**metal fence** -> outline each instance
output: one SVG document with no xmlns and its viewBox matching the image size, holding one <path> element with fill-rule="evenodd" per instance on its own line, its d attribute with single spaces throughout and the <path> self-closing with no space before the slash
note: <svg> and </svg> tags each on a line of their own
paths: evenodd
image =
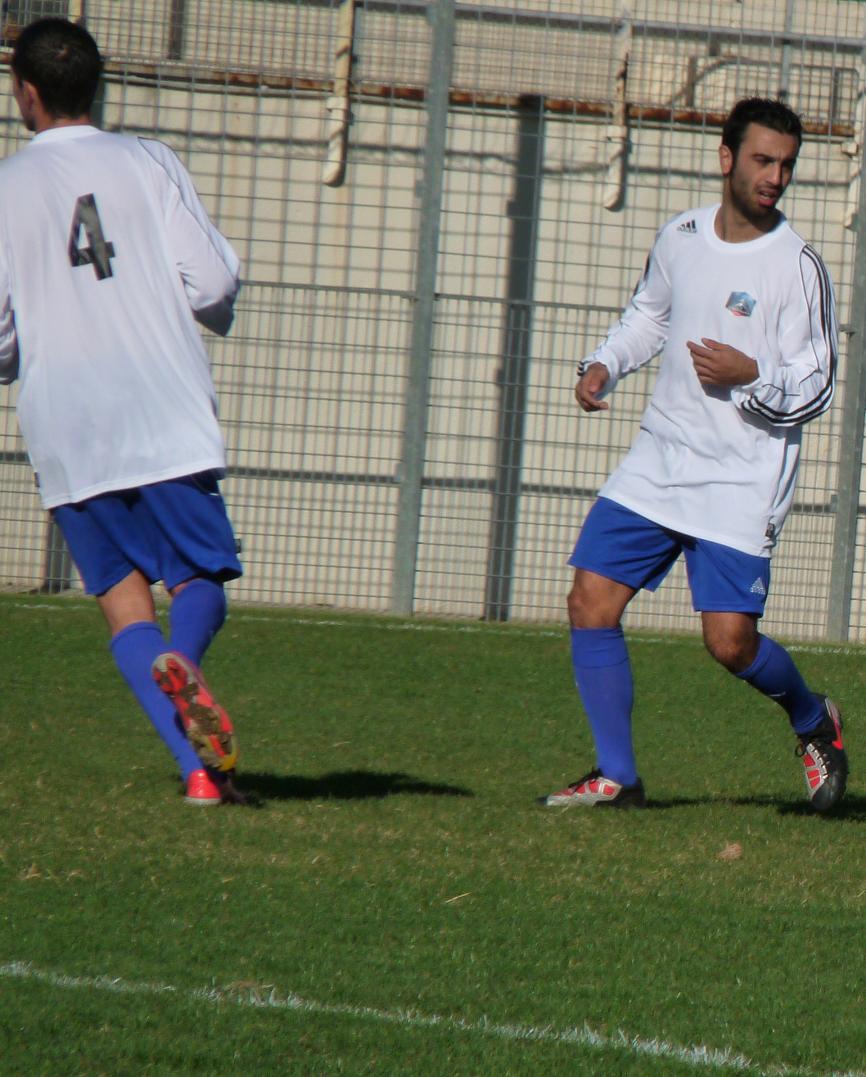
<svg viewBox="0 0 866 1077">
<path fill-rule="evenodd" d="M 602 0 L 503 4 L 410 0 L 6 0 L 2 65 L 18 26 L 48 11 L 85 19 L 109 60 L 97 119 L 109 129 L 161 137 L 187 161 L 203 199 L 244 262 L 244 283 L 236 326 L 227 340 L 208 339 L 232 467 L 223 489 L 244 548 L 245 578 L 232 585 L 234 600 L 496 619 L 561 620 L 570 573 L 565 561 L 594 494 L 629 444 L 652 383 L 653 369 L 634 374 L 617 389 L 610 414 L 583 416 L 571 398 L 577 361 L 594 347 L 626 302 L 659 225 L 675 212 L 717 199 L 719 126 L 733 101 L 747 94 L 782 96 L 804 117 L 807 136 L 785 208 L 796 228 L 820 250 L 834 278 L 843 332 L 839 390 L 833 410 L 806 430 L 798 497 L 776 556 L 767 627 L 793 637 L 866 638 L 863 511 L 860 505 L 866 370 L 863 362 L 866 216 L 859 180 L 864 150 L 864 4 L 815 0 L 639 0 L 627 10 Z M 39 506 L 14 420 L 14 387 L 0 406 L 0 581 L 11 590 L 76 590 L 81 584 Z M 660 593 L 632 604 L 629 625 L 684 631 L 696 627 L 683 575 L 678 569 Z M 6 78 L 0 78 L 0 153 L 14 152 L 24 139 Z"/>
</svg>

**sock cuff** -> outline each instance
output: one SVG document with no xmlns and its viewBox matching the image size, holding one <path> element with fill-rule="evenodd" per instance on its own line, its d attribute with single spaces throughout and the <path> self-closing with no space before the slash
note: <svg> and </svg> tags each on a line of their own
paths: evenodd
<svg viewBox="0 0 866 1077">
<path fill-rule="evenodd" d="M 172 600 L 169 612 L 170 621 L 179 616 L 205 617 L 215 631 L 224 623 L 227 612 L 227 600 L 223 585 L 207 578 L 198 577 L 189 581 L 184 587 Z"/>
<path fill-rule="evenodd" d="M 619 665 L 628 661 L 629 657 L 622 626 L 611 628 L 571 629 L 572 658 L 575 668 L 595 668 Z"/>
<path fill-rule="evenodd" d="M 186 582 L 182 591 L 187 591 L 204 588 L 208 590 L 216 590 L 224 594 L 224 588 L 223 584 L 207 577 L 200 576 L 196 576 Z"/>
<path fill-rule="evenodd" d="M 116 646 L 120 645 L 128 636 L 134 633 L 149 632 L 156 632 L 162 640 L 163 637 L 162 632 L 158 624 L 152 621 L 139 621 L 127 625 L 111 638 L 109 644 L 109 648 L 113 653 Z"/>
<path fill-rule="evenodd" d="M 759 674 L 770 658 L 775 648 L 779 646 L 770 638 L 759 633 L 758 640 L 759 638 L 758 650 L 752 663 L 746 669 L 734 673 L 736 677 L 747 681 Z"/>
</svg>

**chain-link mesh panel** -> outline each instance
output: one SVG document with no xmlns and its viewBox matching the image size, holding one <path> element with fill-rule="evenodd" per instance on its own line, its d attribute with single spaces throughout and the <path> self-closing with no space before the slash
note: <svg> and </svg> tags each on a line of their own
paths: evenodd
<svg viewBox="0 0 866 1077">
<path fill-rule="evenodd" d="M 570 572 L 565 562 L 595 492 L 634 437 L 653 379 L 653 365 L 621 383 L 605 416 L 580 415 L 572 398 L 577 361 L 595 346 L 627 301 L 659 226 L 675 212 L 719 198 L 719 126 L 735 98 L 748 94 L 782 95 L 803 115 L 808 136 L 784 207 L 798 231 L 817 246 L 835 280 L 843 328 L 854 324 L 859 178 L 863 149 L 864 4 L 845 2 L 718 0 L 643 0 L 628 7 L 599 1 L 456 4 L 453 53 L 435 56 L 430 6 L 420 0 L 316 0 L 93 0 L 54 4 L 10 0 L 4 7 L 4 44 L 31 18 L 54 11 L 87 21 L 109 62 L 97 118 L 108 129 L 162 138 L 187 162 L 205 203 L 242 258 L 245 283 L 232 336 L 209 341 L 232 470 L 223 488 L 244 546 L 245 577 L 232 586 L 235 599 L 390 609 L 393 595 L 404 472 L 406 409 L 420 354 L 419 312 L 430 299 L 432 316 L 417 546 L 412 551 L 415 610 L 435 614 L 560 620 Z M 797 499 L 777 553 L 767 623 L 771 630 L 812 638 L 827 634 L 841 471 L 851 464 L 856 438 L 838 406 L 806 430 Z M 14 386 L 0 402 L 0 542 L 5 586 L 26 589 L 80 586 L 41 511 L 14 420 Z M 629 624 L 685 631 L 695 625 L 684 575 L 678 569 L 656 595 L 636 599 Z M 450 64 L 441 211 L 432 230 L 422 216 L 430 179 L 428 106 Z M 851 636 L 866 636 L 863 592 L 866 543 L 861 524 L 855 538 Z M 7 82 L 0 96 L 0 153 L 13 153 L 25 140 Z M 859 340 L 843 333 L 838 397 L 845 401 L 849 362 L 862 363 Z M 422 295 L 423 267 L 436 264 L 434 294 Z"/>
</svg>

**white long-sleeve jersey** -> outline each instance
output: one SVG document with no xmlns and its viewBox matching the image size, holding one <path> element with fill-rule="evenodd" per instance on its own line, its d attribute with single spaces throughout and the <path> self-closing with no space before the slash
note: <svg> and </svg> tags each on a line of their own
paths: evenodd
<svg viewBox="0 0 866 1077">
<path fill-rule="evenodd" d="M 46 508 L 77 502 L 108 491 L 131 488 L 202 471 L 223 469 L 226 462 L 208 359 L 195 320 L 224 335 L 231 325 L 240 267 L 232 248 L 210 222 L 185 168 L 171 150 L 159 142 L 103 132 L 92 126 L 76 125 L 44 130 L 21 151 L 0 163 L 0 381 L 20 380 L 17 408 L 20 427 Z"/>
<path fill-rule="evenodd" d="M 717 205 L 678 215 L 660 230 L 631 303 L 598 349 L 579 364 L 582 373 L 593 361 L 603 363 L 611 374 L 604 393 L 609 392 L 620 378 L 662 353 L 657 379 L 631 449 L 599 493 L 664 526 L 693 537 L 708 539 L 754 555 L 769 555 L 792 503 L 803 425 L 827 410 L 833 397 L 837 351 L 837 331 L 832 283 L 820 257 L 782 218 L 774 231 L 744 244 L 723 242 L 714 232 Z M 706 387 L 699 382 L 685 342 L 709 338 L 738 349 L 756 360 L 759 373 L 753 383 L 732 388 Z"/>
</svg>

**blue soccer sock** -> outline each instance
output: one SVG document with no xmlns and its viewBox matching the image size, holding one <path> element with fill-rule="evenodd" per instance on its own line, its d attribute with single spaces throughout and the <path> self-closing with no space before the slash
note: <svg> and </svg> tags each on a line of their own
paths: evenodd
<svg viewBox="0 0 866 1077">
<path fill-rule="evenodd" d="M 227 607 L 223 586 L 209 579 L 197 578 L 190 581 L 172 601 L 169 614 L 170 633 L 168 649 L 178 651 L 199 665 L 208 647 L 225 620 Z"/>
<path fill-rule="evenodd" d="M 598 767 L 605 776 L 623 785 L 633 785 L 638 778 L 632 742 L 631 717 L 633 702 L 633 681 L 628 652 L 621 627 L 594 629 L 571 629 L 571 650 L 575 679 L 594 739 Z"/>
<path fill-rule="evenodd" d="M 795 732 L 804 733 L 814 729 L 824 717 L 824 711 L 819 697 L 809 689 L 789 653 L 777 642 L 763 635 L 759 635 L 759 645 L 757 655 L 750 666 L 736 675 L 782 706 L 788 714 L 791 725 Z"/>
<path fill-rule="evenodd" d="M 195 770 L 200 769 L 203 765 L 187 738 L 174 706 L 152 679 L 151 666 L 154 659 L 167 648 L 159 626 L 152 622 L 145 621 L 130 624 L 115 635 L 110 642 L 110 650 L 121 673 L 161 739 L 174 757 L 184 780 Z"/>
</svg>

